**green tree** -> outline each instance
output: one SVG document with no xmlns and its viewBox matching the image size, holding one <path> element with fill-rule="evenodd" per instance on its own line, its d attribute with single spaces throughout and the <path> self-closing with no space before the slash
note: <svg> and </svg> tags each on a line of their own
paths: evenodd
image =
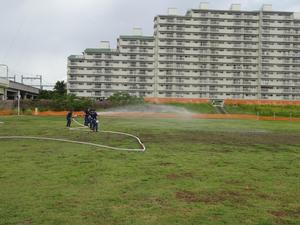
<svg viewBox="0 0 300 225">
<path fill-rule="evenodd" d="M 57 81 L 54 87 L 54 92 L 55 92 L 60 95 L 65 95 L 67 93 L 66 84 L 64 81 Z"/>
<path fill-rule="evenodd" d="M 53 97 L 53 91 L 49 90 L 41 90 L 38 97 L 40 99 L 52 99 Z"/>
<path fill-rule="evenodd" d="M 143 98 L 134 96 L 131 96 L 129 93 L 125 92 L 116 92 L 107 99 L 115 106 L 118 105 L 137 104 L 142 103 L 144 102 Z"/>
</svg>

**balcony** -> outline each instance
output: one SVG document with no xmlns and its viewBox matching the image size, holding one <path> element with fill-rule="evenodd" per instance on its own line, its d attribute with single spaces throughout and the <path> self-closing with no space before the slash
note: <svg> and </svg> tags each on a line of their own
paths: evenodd
<svg viewBox="0 0 300 225">
<path fill-rule="evenodd" d="M 131 41 L 127 44 L 132 45 L 137 45 L 139 43 L 136 41 Z"/>
<path fill-rule="evenodd" d="M 241 26 L 243 24 L 240 22 L 234 22 L 233 24 L 236 26 Z"/>
<path fill-rule="evenodd" d="M 238 47 L 238 48 L 243 46 L 241 45 L 243 44 L 234 44 L 233 47 Z"/>
<path fill-rule="evenodd" d="M 211 25 L 219 25 L 219 22 L 217 21 L 211 21 Z"/>
<path fill-rule="evenodd" d="M 253 32 L 250 30 L 245 29 L 244 32 L 248 34 L 252 34 Z"/>
</svg>

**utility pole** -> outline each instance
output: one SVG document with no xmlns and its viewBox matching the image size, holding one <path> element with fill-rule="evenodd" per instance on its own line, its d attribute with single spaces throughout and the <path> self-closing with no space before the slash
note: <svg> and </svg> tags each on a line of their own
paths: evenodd
<svg viewBox="0 0 300 225">
<path fill-rule="evenodd" d="M 40 86 L 40 90 L 44 89 L 43 88 L 42 83 L 42 75 L 37 75 L 38 78 L 39 76 Z"/>
<path fill-rule="evenodd" d="M 37 75 L 34 77 L 26 77 L 22 75 L 21 76 L 21 83 L 24 84 L 24 80 L 39 80 L 40 85 L 39 83 L 40 89 L 41 91 L 43 89 L 42 80 L 42 75 Z"/>
</svg>

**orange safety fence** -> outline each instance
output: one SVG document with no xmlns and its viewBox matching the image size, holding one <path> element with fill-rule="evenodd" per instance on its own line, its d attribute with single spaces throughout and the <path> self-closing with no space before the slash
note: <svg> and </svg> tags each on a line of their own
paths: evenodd
<svg viewBox="0 0 300 225">
<path fill-rule="evenodd" d="M 50 111 L 34 112 L 33 110 L 32 115 L 45 116 L 66 116 L 68 112 L 69 111 Z M 16 115 L 16 112 L 12 110 L 0 110 L 0 116 L 15 115 Z M 84 114 L 84 112 L 73 112 L 73 115 L 79 116 L 83 116 Z"/>
<path fill-rule="evenodd" d="M 14 113 L 14 111 L 10 110 L 1 110 L 0 112 L 0 116 L 11 115 L 15 114 Z"/>
<path fill-rule="evenodd" d="M 236 104 L 240 104 L 259 105 L 300 105 L 300 101 L 294 100 L 256 100 L 236 99 L 225 99 L 224 102 L 226 104 L 231 104 L 229 105 Z M 160 103 L 209 103 L 210 101 L 209 99 L 197 98 L 160 98 L 150 97 L 146 97 L 145 96 L 144 101 L 148 103 L 155 103 L 159 104 Z"/>
<path fill-rule="evenodd" d="M 249 105 L 300 105 L 300 101 L 282 100 L 254 100 L 236 99 L 226 99 L 225 101 L 224 99 L 225 106 L 226 104 L 230 105 L 234 104 Z"/>
<path fill-rule="evenodd" d="M 34 115 L 43 116 L 65 116 L 67 115 L 68 111 L 45 111 L 41 112 L 39 112 L 36 114 L 35 112 L 31 113 Z M 73 116 L 83 116 L 84 114 L 84 112 L 80 112 L 82 111 L 76 112 L 77 111 L 73 112 Z"/>
</svg>

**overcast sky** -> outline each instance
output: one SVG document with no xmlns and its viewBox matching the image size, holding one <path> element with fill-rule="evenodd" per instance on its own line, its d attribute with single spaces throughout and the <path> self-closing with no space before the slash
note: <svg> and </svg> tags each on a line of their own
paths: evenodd
<svg viewBox="0 0 300 225">
<path fill-rule="evenodd" d="M 111 41 L 111 47 L 115 47 L 118 35 L 131 34 L 132 27 L 142 27 L 144 35 L 153 35 L 153 17 L 159 14 L 165 14 L 170 6 L 177 8 L 180 14 L 184 14 L 188 8 L 198 8 L 200 1 L 196 0 L 0 0 L 0 62 L 8 65 L 11 74 L 26 75 L 32 75 L 41 74 L 44 78 L 44 82 L 50 83 L 54 83 L 58 80 L 66 79 L 66 71 L 67 57 L 72 54 L 80 54 L 86 48 L 91 48 L 98 47 L 101 40 Z M 207 0 L 203 2 L 209 2 L 210 9 L 226 9 L 230 7 L 231 3 L 240 3 L 243 10 L 258 10 L 262 4 L 273 4 L 273 10 L 282 11 L 291 11 L 300 12 L 300 0 L 269 0 L 265 1 L 259 0 L 217 0 L 211 1 Z M 0 73 L 3 73 L 3 68 L 0 68 Z"/>
</svg>

